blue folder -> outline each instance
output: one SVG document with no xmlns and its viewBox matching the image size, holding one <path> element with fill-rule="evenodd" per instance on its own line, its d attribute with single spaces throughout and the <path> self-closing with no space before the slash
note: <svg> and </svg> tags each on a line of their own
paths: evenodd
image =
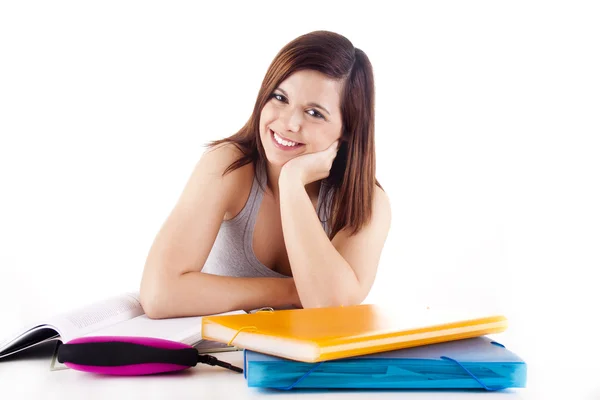
<svg viewBox="0 0 600 400">
<path fill-rule="evenodd" d="M 295 388 L 348 389 L 467 389 L 500 390 L 508 388 L 523 388 L 526 384 L 527 365 L 522 359 L 502 345 L 482 335 L 481 337 L 453 341 L 374 354 L 315 363 L 306 363 L 285 359 L 244 349 L 244 375 L 249 387 L 273 388 L 287 390 Z"/>
</svg>

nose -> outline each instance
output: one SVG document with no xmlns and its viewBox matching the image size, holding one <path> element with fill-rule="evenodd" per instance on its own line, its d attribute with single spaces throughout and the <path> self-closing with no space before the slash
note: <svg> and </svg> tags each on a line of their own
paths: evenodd
<svg viewBox="0 0 600 400">
<path fill-rule="evenodd" d="M 302 114 L 293 109 L 287 109 L 281 116 L 282 121 L 286 130 L 293 132 L 299 132 L 302 119 Z"/>
</svg>

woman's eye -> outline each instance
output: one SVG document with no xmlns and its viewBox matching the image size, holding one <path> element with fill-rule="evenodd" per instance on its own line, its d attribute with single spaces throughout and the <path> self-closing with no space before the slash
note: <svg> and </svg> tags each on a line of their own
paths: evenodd
<svg viewBox="0 0 600 400">
<path fill-rule="evenodd" d="M 309 115 L 313 116 L 314 117 L 324 119 L 323 115 L 316 111 L 317 110 L 312 109 L 308 111 Z"/>
<path fill-rule="evenodd" d="M 278 102 L 287 103 L 287 101 L 286 97 L 282 95 L 277 93 L 273 93 L 270 97 L 276 99 Z M 323 115 L 314 109 L 311 109 L 306 112 L 313 117 L 321 119 L 325 119 Z"/>
</svg>

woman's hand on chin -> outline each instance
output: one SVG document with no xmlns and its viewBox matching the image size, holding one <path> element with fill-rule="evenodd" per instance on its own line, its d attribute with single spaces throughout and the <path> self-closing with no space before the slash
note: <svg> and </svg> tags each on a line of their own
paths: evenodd
<svg viewBox="0 0 600 400">
<path fill-rule="evenodd" d="M 323 179 L 328 177 L 339 147 L 339 141 L 337 140 L 326 149 L 322 151 L 301 155 L 290 160 L 283 165 L 279 179 L 291 180 L 298 180 L 304 185 Z"/>
</svg>

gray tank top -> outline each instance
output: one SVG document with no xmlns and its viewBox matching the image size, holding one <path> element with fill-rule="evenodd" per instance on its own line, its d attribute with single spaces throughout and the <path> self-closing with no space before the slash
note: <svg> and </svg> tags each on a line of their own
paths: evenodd
<svg viewBox="0 0 600 400">
<path fill-rule="evenodd" d="M 258 178 L 266 188 L 266 172 L 255 176 L 249 196 L 244 207 L 235 217 L 230 220 L 222 222 L 214 244 L 202 270 L 202 272 L 218 275 L 238 277 L 269 277 L 286 278 L 287 276 L 274 271 L 263 264 L 256 257 L 252 247 L 254 228 L 256 219 L 264 193 L 259 184 Z M 331 206 L 330 202 L 331 197 L 327 196 L 329 201 L 325 201 L 325 185 L 322 181 L 318 196 L 317 209 L 320 221 L 326 233 L 329 234 L 329 228 L 327 221 Z"/>
</svg>

